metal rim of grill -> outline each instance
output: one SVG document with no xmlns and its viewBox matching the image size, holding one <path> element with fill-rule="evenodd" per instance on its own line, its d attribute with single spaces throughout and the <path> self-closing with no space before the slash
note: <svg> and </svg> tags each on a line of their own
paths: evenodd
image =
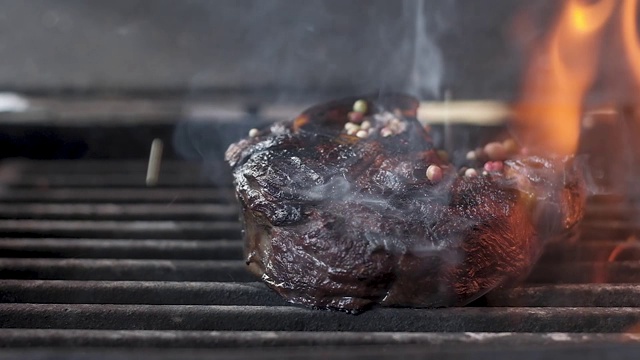
<svg viewBox="0 0 640 360">
<path fill-rule="evenodd" d="M 2 164 L 0 201 L 0 344 L 6 356 L 31 354 L 35 358 L 45 350 L 52 352 L 73 349 L 99 358 L 107 353 L 95 350 L 107 348 L 115 354 L 133 354 L 143 350 L 162 358 L 172 352 L 157 352 L 157 348 L 193 350 L 194 359 L 213 348 L 233 359 L 234 349 L 261 356 L 296 354 L 297 348 L 314 346 L 314 356 L 344 356 L 351 354 L 388 357 L 401 353 L 447 353 L 455 350 L 468 356 L 471 349 L 517 352 L 529 348 L 583 351 L 587 349 L 626 349 L 640 345 L 640 270 L 640 244 L 632 241 L 640 226 L 629 217 L 627 206 L 611 196 L 592 199 L 581 239 L 573 244 L 552 244 L 524 286 L 492 293 L 483 305 L 446 309 L 413 309 L 377 308 L 357 316 L 334 312 L 310 310 L 287 304 L 245 270 L 236 205 L 230 187 L 210 187 L 198 163 L 172 162 L 163 165 L 159 187 L 144 188 L 144 163 L 99 161 L 13 161 Z M 618 251 L 616 259 L 608 259 L 614 250 Z M 338 346 L 343 352 L 330 352 Z"/>
</svg>

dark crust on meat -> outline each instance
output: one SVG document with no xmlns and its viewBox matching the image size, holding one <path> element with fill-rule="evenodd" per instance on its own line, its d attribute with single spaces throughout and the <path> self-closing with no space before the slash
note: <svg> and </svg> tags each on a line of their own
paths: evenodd
<svg viewBox="0 0 640 360">
<path fill-rule="evenodd" d="M 430 307 L 464 305 L 495 288 L 513 283 L 526 276 L 539 256 L 545 240 L 566 235 L 580 219 L 584 206 L 584 192 L 579 170 L 568 161 L 537 158 L 512 160 L 504 173 L 468 178 L 460 175 L 437 154 L 427 133 L 415 118 L 417 102 L 409 97 L 394 95 L 384 98 L 366 98 L 372 112 L 394 109 L 408 127 L 403 133 L 388 137 L 372 136 L 364 140 L 341 132 L 356 97 L 314 107 L 292 121 L 275 124 L 255 137 L 242 140 L 229 148 L 226 158 L 232 167 L 245 226 L 246 260 L 252 271 L 290 302 L 321 308 L 358 312 L 372 305 Z M 443 180 L 433 184 L 423 174 L 430 163 L 445 168 Z"/>
</svg>

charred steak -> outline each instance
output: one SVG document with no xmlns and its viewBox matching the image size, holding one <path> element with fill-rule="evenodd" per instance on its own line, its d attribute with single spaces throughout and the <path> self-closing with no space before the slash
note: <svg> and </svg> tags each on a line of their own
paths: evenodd
<svg viewBox="0 0 640 360">
<path fill-rule="evenodd" d="M 463 305 L 498 287 L 506 286 L 525 277 L 538 258 L 546 241 L 567 236 L 582 217 L 585 198 L 582 178 L 571 158 L 524 156 L 512 140 L 487 144 L 484 148 L 470 153 L 468 167 L 455 168 L 448 160 L 446 153 L 435 148 L 428 132 L 416 119 L 418 102 L 409 96 L 389 95 L 385 97 L 352 98 L 312 107 L 292 121 L 280 122 L 263 131 L 252 130 L 249 137 L 230 146 L 225 157 L 232 167 L 235 185 L 244 223 L 246 261 L 252 271 L 288 301 L 313 307 L 358 312 L 374 304 L 389 306 L 437 307 Z"/>
</svg>

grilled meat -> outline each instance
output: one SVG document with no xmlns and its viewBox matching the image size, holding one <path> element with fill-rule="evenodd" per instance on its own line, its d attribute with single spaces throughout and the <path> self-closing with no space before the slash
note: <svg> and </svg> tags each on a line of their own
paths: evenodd
<svg viewBox="0 0 640 360">
<path fill-rule="evenodd" d="M 498 287 L 510 285 L 526 276 L 538 258 L 546 241 L 567 236 L 582 217 L 585 199 L 583 182 L 579 169 L 570 158 L 561 159 L 522 155 L 513 142 L 488 144 L 484 150 L 470 153 L 471 167 L 455 168 L 444 153 L 435 148 L 428 131 L 416 120 L 417 101 L 406 95 L 389 95 L 385 97 L 347 99 L 313 107 L 292 121 L 280 122 L 263 131 L 252 130 L 250 137 L 230 146 L 225 159 L 231 164 L 245 228 L 246 260 L 250 270 L 290 302 L 317 308 L 337 309 L 355 313 L 375 304 L 390 306 L 436 307 L 464 305 Z"/>
</svg>

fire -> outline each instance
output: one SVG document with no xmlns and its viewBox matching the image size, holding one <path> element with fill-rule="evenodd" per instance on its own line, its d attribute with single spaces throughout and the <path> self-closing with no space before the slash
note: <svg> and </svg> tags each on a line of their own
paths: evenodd
<svg viewBox="0 0 640 360">
<path fill-rule="evenodd" d="M 621 14 L 621 27 L 623 44 L 627 57 L 628 64 L 633 72 L 636 84 L 640 84 L 640 46 L 638 45 L 637 34 L 636 16 L 638 8 L 638 0 L 625 0 L 622 5 Z"/>
<path fill-rule="evenodd" d="M 597 74 L 603 31 L 616 6 L 616 0 L 601 0 L 594 2 L 587 2 L 579 0 L 567 0 L 559 17 L 548 37 L 534 52 L 532 60 L 525 74 L 523 94 L 515 110 L 518 123 L 526 132 L 525 144 L 533 148 L 540 148 L 560 154 L 574 154 L 577 148 L 579 136 L 580 122 L 584 99 Z"/>
</svg>

